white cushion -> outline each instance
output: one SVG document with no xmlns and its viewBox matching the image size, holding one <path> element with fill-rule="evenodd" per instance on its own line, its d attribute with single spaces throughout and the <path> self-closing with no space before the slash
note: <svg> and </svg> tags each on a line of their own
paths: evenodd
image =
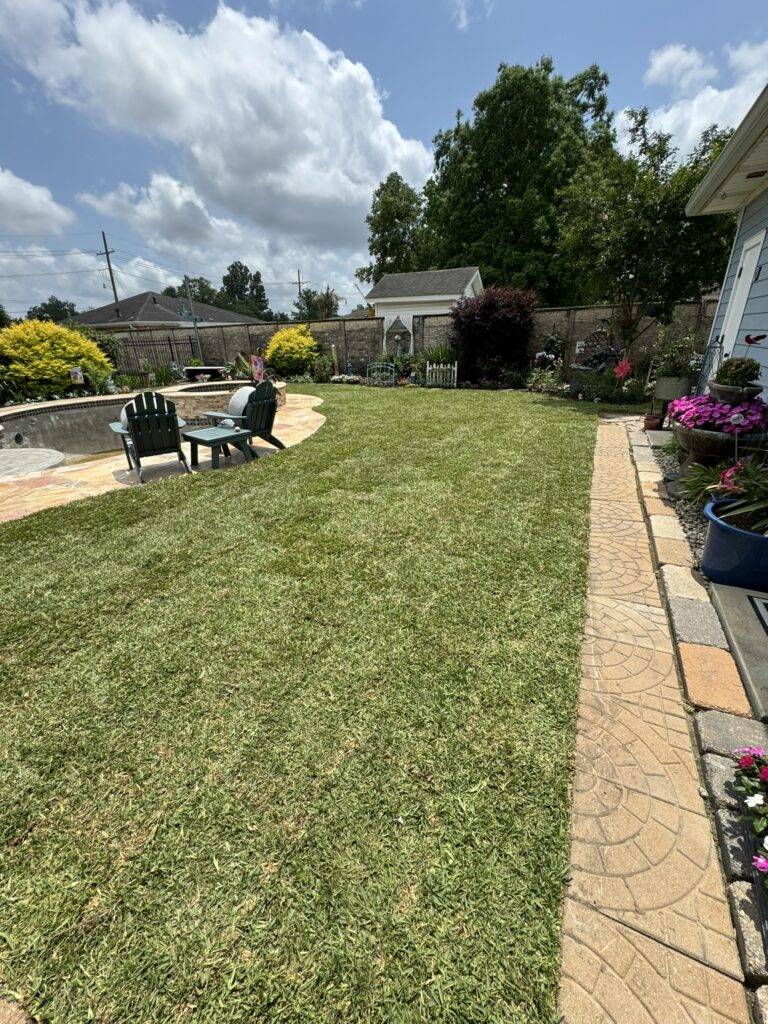
<svg viewBox="0 0 768 1024">
<path fill-rule="evenodd" d="M 248 402 L 255 390 L 252 386 L 243 386 L 234 393 L 231 399 L 228 407 L 228 411 L 231 416 L 237 417 L 243 415 Z"/>
</svg>

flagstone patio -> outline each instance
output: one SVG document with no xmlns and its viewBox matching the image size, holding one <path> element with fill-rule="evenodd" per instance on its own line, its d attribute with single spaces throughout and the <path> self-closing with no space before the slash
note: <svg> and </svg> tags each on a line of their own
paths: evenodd
<svg viewBox="0 0 768 1024">
<path fill-rule="evenodd" d="M 577 737 L 572 824 L 572 872 L 564 911 L 561 1010 L 565 1024 L 723 1024 L 746 1024 L 750 1020 L 737 944 L 715 840 L 704 802 L 688 717 L 676 666 L 673 641 L 658 585 L 627 433 L 633 422 L 605 419 L 598 428 L 591 512 L 588 610 L 583 647 L 583 677 Z M 656 498 L 663 497 L 663 485 L 640 470 L 639 487 Z M 674 530 L 655 524 L 661 543 L 685 545 Z"/>
<path fill-rule="evenodd" d="M 34 454 L 36 449 L 16 449 L 0 453 L 11 457 L 17 467 L 15 476 L 3 475 L 0 484 L 0 522 L 21 518 L 34 512 L 116 489 L 139 485 L 136 474 L 129 470 L 123 453 L 111 453 L 42 469 L 27 458 L 22 463 L 16 453 Z M 318 430 L 326 420 L 315 408 L 323 403 L 319 397 L 297 394 L 288 394 L 285 405 L 278 409 L 273 433 L 288 447 L 296 445 Z M 185 473 L 175 457 L 161 456 L 146 462 L 145 477 L 148 483 Z M 277 449 L 257 438 L 253 445 L 261 455 L 273 454 Z M 222 459 L 222 469 L 242 466 L 242 457 L 236 452 L 231 459 Z M 211 458 L 204 458 L 201 453 L 200 465 L 193 472 L 204 472 L 211 469 Z"/>
</svg>

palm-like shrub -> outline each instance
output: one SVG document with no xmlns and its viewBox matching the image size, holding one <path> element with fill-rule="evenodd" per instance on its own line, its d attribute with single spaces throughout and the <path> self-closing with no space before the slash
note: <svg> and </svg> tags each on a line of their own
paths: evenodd
<svg viewBox="0 0 768 1024">
<path fill-rule="evenodd" d="M 307 325 L 301 324 L 284 328 L 276 332 L 270 340 L 265 355 L 265 363 L 280 376 L 295 376 L 308 373 L 318 352 L 317 342 L 311 334 Z"/>
<path fill-rule="evenodd" d="M 482 381 L 500 382 L 511 369 L 521 371 L 529 366 L 529 345 L 533 328 L 534 295 L 532 291 L 513 288 L 489 287 L 482 296 L 460 299 L 452 309 L 453 333 L 458 359 L 460 380 L 472 382 Z"/>
<path fill-rule="evenodd" d="M 22 394 L 34 397 L 46 397 L 66 391 L 72 387 L 70 369 L 79 366 L 88 382 L 89 376 L 101 380 L 113 370 L 112 364 L 95 343 L 78 331 L 50 322 L 35 320 L 27 320 L 0 330 L 0 364 L 17 383 Z"/>
</svg>

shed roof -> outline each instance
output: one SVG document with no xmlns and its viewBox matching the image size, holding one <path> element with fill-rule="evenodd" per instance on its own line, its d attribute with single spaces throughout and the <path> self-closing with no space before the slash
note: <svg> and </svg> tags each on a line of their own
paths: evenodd
<svg viewBox="0 0 768 1024">
<path fill-rule="evenodd" d="M 408 298 L 432 296 L 444 296 L 449 297 L 460 296 L 480 269 L 476 266 L 441 270 L 434 270 L 419 272 L 386 274 L 378 281 L 367 295 L 366 299 Z"/>
</svg>

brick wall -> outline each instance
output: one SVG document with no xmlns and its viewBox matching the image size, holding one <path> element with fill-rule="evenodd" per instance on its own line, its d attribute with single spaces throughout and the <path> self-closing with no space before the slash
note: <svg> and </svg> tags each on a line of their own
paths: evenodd
<svg viewBox="0 0 768 1024">
<path fill-rule="evenodd" d="M 307 324 L 323 351 L 330 353 L 334 344 L 342 373 L 348 365 L 354 373 L 363 373 L 367 364 L 381 358 L 384 321 L 380 318 L 365 318 L 357 320 L 334 320 L 311 322 Z M 535 311 L 531 353 L 541 349 L 547 337 L 555 331 L 567 341 L 566 365 L 573 361 L 577 344 L 594 332 L 613 311 L 608 305 L 587 307 L 540 308 Z M 287 324 L 258 324 L 254 325 L 200 326 L 199 331 L 204 362 L 216 365 L 232 361 L 240 352 L 250 353 L 264 347 L 275 332 Z M 718 300 L 710 299 L 699 303 L 687 303 L 676 306 L 672 324 L 675 330 L 696 335 L 700 349 L 705 349 Z M 434 345 L 451 344 L 451 316 L 442 314 L 413 317 L 414 349 L 418 353 Z M 162 341 L 189 339 L 191 331 L 184 329 L 143 330 L 110 336 L 130 347 L 137 338 L 136 349 L 140 348 L 142 339 Z M 658 337 L 658 324 L 650 317 L 641 322 L 636 350 L 643 353 L 652 350 Z"/>
</svg>

